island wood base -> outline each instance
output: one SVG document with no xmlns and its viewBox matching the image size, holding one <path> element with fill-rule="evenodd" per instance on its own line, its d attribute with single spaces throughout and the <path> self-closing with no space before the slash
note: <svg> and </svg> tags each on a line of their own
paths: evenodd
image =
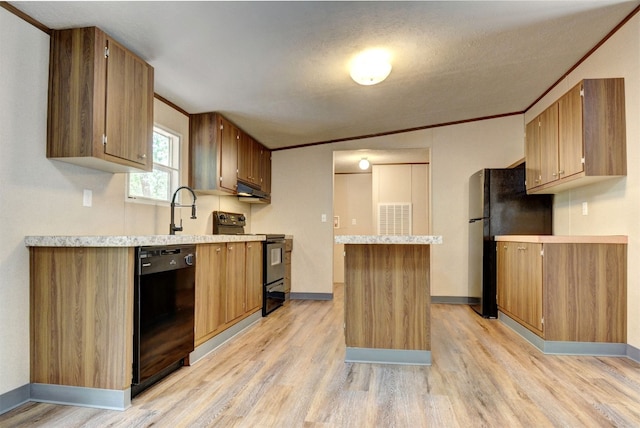
<svg viewBox="0 0 640 428">
<path fill-rule="evenodd" d="M 430 364 L 430 294 L 429 273 L 430 245 L 384 244 L 346 244 L 345 249 L 345 335 L 347 350 L 347 361 L 361 361 L 406 364 Z"/>
</svg>

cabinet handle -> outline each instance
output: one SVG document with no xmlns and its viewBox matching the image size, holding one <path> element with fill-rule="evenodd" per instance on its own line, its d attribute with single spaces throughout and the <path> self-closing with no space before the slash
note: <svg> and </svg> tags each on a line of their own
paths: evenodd
<svg viewBox="0 0 640 428">
<path fill-rule="evenodd" d="M 139 157 L 137 158 L 142 159 L 146 159 L 147 155 L 145 154 L 141 154 L 137 156 Z"/>
<path fill-rule="evenodd" d="M 230 251 L 233 250 L 233 249 L 232 245 L 231 247 L 228 247 L 229 252 Z"/>
<path fill-rule="evenodd" d="M 218 252 L 221 252 L 221 248 L 217 248 L 216 251 L 216 252 L 220 253 Z"/>
<path fill-rule="evenodd" d="M 551 176 L 556 177 L 557 175 L 557 173 L 555 172 L 551 174 L 553 175 Z"/>
<path fill-rule="evenodd" d="M 517 247 L 517 249 L 522 251 L 526 251 L 528 249 L 525 247 Z"/>
<path fill-rule="evenodd" d="M 564 170 L 560 170 L 558 173 L 560 176 L 560 174 L 564 174 L 566 172 Z"/>
</svg>

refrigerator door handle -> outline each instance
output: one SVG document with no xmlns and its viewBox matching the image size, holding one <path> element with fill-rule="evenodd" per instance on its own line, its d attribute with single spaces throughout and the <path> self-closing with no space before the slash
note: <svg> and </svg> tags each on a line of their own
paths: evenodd
<svg viewBox="0 0 640 428">
<path fill-rule="evenodd" d="M 477 218 L 471 219 L 470 218 L 469 223 L 473 223 L 483 221 L 489 219 L 489 217 L 483 217 L 481 218 Z"/>
</svg>

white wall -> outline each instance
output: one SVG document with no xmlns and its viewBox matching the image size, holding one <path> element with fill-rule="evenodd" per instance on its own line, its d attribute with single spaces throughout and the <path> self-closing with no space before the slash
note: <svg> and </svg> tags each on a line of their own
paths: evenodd
<svg viewBox="0 0 640 428">
<path fill-rule="evenodd" d="M 29 383 L 29 255 L 23 239 L 28 235 L 79 235 L 164 234 L 168 232 L 170 217 L 168 205 L 145 205 L 125 201 L 125 175 L 106 173 L 46 158 L 46 137 L 49 36 L 0 7 L 0 235 L 2 239 L 0 250 L 0 359 L 0 395 Z M 189 220 L 190 209 L 184 209 L 184 234 L 211 233 L 212 225 L 211 211 L 219 209 L 250 213 L 250 205 L 238 202 L 236 197 L 198 196 L 198 220 Z M 155 99 L 155 122 L 182 134 L 183 139 L 182 162 L 186 166 L 188 142 L 188 117 Z M 93 191 L 93 207 L 82 207 L 83 188 Z"/>
<path fill-rule="evenodd" d="M 334 174 L 334 208 L 333 215 L 340 218 L 340 228 L 334 228 L 334 235 L 370 235 L 376 233 L 373 224 L 372 193 L 372 173 L 358 173 L 354 174 Z M 333 282 L 344 282 L 344 244 L 334 244 Z M 356 224 L 353 224 L 354 219 Z"/>
<path fill-rule="evenodd" d="M 252 210 L 253 226 L 294 235 L 294 250 L 292 254 L 292 292 L 332 293 L 333 226 L 331 221 L 333 176 L 333 150 L 409 148 L 431 148 L 432 234 L 443 236 L 443 245 L 434 246 L 432 254 L 432 296 L 467 296 L 468 179 L 471 174 L 484 167 L 505 167 L 522 158 L 524 147 L 523 116 L 516 115 L 502 118 L 394 135 L 295 149 L 275 151 L 273 155 L 273 183 L 272 205 L 264 207 L 257 207 Z M 320 216 L 327 213 L 328 222 L 322 224 Z"/>
<path fill-rule="evenodd" d="M 46 183 L 41 183 L 41 162 L 32 162 L 31 157 L 44 157 L 45 147 L 33 147 L 35 141 L 44 141 L 46 129 L 48 55 L 48 36 L 39 31 L 33 31 L 31 27 L 0 7 L 0 104 L 0 227 L 2 239 L 0 250 L 0 355 L 0 394 L 29 383 L 29 319 L 28 252 L 23 243 L 25 230 L 41 227 L 42 223 L 47 223 L 51 208 L 48 203 L 40 204 Z M 52 196 L 46 199 L 56 198 L 55 191 Z"/>
<path fill-rule="evenodd" d="M 627 262 L 628 298 L 628 343 L 636 347 L 640 346 L 640 265 L 636 262 L 640 257 L 640 159 L 640 15 L 636 15 L 611 38 L 546 96 L 525 114 L 525 121 L 528 122 L 581 80 L 587 78 L 625 77 L 627 153 L 627 178 L 614 179 L 590 186 L 567 191 L 554 197 L 554 233 L 568 235 L 601 235 L 618 234 L 627 235 L 629 240 Z M 583 217 L 581 207 L 583 201 L 588 203 L 588 215 Z"/>
</svg>

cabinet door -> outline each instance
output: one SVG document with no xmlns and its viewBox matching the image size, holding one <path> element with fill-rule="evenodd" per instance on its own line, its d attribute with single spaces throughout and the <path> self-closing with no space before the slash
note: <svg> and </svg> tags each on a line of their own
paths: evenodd
<svg viewBox="0 0 640 428">
<path fill-rule="evenodd" d="M 220 151 L 219 144 L 220 133 L 221 133 L 219 120 L 214 113 L 203 113 L 191 115 L 189 119 L 189 159 L 190 163 L 189 174 L 189 186 L 200 191 L 207 191 L 218 189 L 220 176 L 219 171 Z"/>
<path fill-rule="evenodd" d="M 261 190 L 268 194 L 272 193 L 271 192 L 271 170 L 272 172 L 271 163 L 271 152 L 272 151 L 263 146 L 261 154 L 261 167 L 260 171 L 261 183 Z"/>
<path fill-rule="evenodd" d="M 285 275 L 284 279 L 285 293 L 287 295 L 290 293 L 291 289 L 291 251 L 286 251 L 285 254 Z"/>
<path fill-rule="evenodd" d="M 240 140 L 238 148 L 238 179 L 261 188 L 261 176 L 262 148 L 263 146 L 247 134 L 241 132 Z"/>
<path fill-rule="evenodd" d="M 497 302 L 498 306 L 501 311 L 510 313 L 513 312 L 514 306 L 512 301 L 514 292 L 513 289 L 515 287 L 514 272 L 514 261 L 512 255 L 514 252 L 513 248 L 510 252 L 511 243 L 507 242 L 498 242 L 496 250 L 497 252 Z"/>
<path fill-rule="evenodd" d="M 219 122 L 220 159 L 220 187 L 235 192 L 237 187 L 238 165 L 238 146 L 240 138 L 240 132 L 236 127 L 224 118 L 220 117 Z"/>
<path fill-rule="evenodd" d="M 238 146 L 238 179 L 242 181 L 250 183 L 253 182 L 252 175 L 252 167 L 253 145 L 253 140 L 248 134 L 241 133 Z"/>
<path fill-rule="evenodd" d="M 107 140 L 104 149 L 106 154 L 140 164 L 141 168 L 151 171 L 153 167 L 152 150 L 153 115 L 153 69 L 147 64 L 112 39 L 107 39 L 108 55 L 106 80 L 106 128 L 105 133 Z"/>
<path fill-rule="evenodd" d="M 237 243 L 227 243 L 227 250 L 226 288 L 226 322 L 231 321 L 245 313 L 246 303 L 245 270 L 245 244 L 241 242 Z"/>
<path fill-rule="evenodd" d="M 262 295 L 263 281 L 262 274 L 262 244 L 259 242 L 248 242 L 246 245 L 246 298 L 247 302 L 246 309 L 247 311 L 262 307 Z"/>
<path fill-rule="evenodd" d="M 497 299 L 500 310 L 524 325 L 538 335 L 542 335 L 542 267 L 541 244 L 510 242 L 499 242 L 497 246 Z"/>
<path fill-rule="evenodd" d="M 197 246 L 196 280 L 195 289 L 195 341 L 197 346 L 209 338 L 209 335 L 226 322 L 226 301 L 225 292 L 226 270 L 226 244 L 205 244 Z"/>
<path fill-rule="evenodd" d="M 585 168 L 586 175 L 593 176 L 601 175 L 606 176 L 627 175 L 625 91 L 624 78 L 615 78 L 613 79 L 589 79 L 582 81 L 581 85 L 583 89 L 582 103 Z"/>
<path fill-rule="evenodd" d="M 291 289 L 292 278 L 291 269 L 293 239 L 285 239 L 285 275 L 284 280 L 285 290 L 285 294 L 288 299 Z"/>
<path fill-rule="evenodd" d="M 541 335 L 543 330 L 542 319 L 542 257 L 541 252 L 542 248 L 542 244 L 526 243 L 517 243 L 517 260 L 515 268 L 517 272 L 517 281 L 518 285 L 515 299 L 517 300 L 515 314 L 535 332 Z"/>
<path fill-rule="evenodd" d="M 539 131 L 541 159 L 541 184 L 546 184 L 554 181 L 558 179 L 558 104 L 555 103 L 545 110 L 540 116 L 540 127 Z"/>
<path fill-rule="evenodd" d="M 540 185 L 541 183 L 541 162 L 540 143 L 539 118 L 537 117 L 526 125 L 526 143 L 525 147 L 526 165 L 526 186 L 527 190 L 531 189 Z"/>
<path fill-rule="evenodd" d="M 252 146 L 251 169 L 251 179 L 254 184 L 261 188 L 261 179 L 262 161 L 263 145 L 252 139 Z"/>
<path fill-rule="evenodd" d="M 582 100 L 581 93 L 582 85 L 577 85 L 562 97 L 558 102 L 559 149 L 558 160 L 559 169 L 558 174 L 560 178 L 573 175 L 584 171 L 583 123 L 582 110 Z"/>
</svg>

